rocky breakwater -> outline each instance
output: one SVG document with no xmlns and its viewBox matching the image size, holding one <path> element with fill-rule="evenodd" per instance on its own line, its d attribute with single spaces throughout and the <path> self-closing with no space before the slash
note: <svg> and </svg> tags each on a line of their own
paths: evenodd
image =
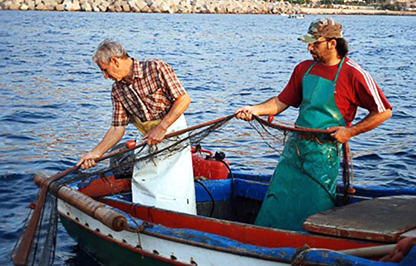
<svg viewBox="0 0 416 266">
<path fill-rule="evenodd" d="M 293 6 L 287 2 L 267 0 L 180 0 L 0 0 L 0 10 L 27 10 L 50 11 L 74 11 L 97 12 L 128 12 L 151 13 L 208 13 L 231 14 L 291 14 L 300 12 L 299 6 Z"/>
</svg>

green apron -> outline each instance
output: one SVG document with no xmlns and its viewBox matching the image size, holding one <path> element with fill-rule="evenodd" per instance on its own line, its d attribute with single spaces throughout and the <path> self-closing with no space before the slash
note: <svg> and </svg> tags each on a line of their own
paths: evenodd
<svg viewBox="0 0 416 266">
<path fill-rule="evenodd" d="M 254 224 L 261 226 L 300 231 L 306 218 L 318 212 L 334 208 L 335 197 L 341 150 L 341 144 L 337 143 L 328 135 L 320 135 L 313 138 L 308 137 L 301 133 L 291 133 L 280 158 L 259 213 Z M 295 125 L 303 127 L 321 129 L 333 126 L 347 126 L 336 104 L 334 97 L 336 82 L 344 60 L 342 58 L 335 79 L 331 81 L 308 73 L 316 64 L 311 66 L 303 77 L 303 98 Z"/>
</svg>

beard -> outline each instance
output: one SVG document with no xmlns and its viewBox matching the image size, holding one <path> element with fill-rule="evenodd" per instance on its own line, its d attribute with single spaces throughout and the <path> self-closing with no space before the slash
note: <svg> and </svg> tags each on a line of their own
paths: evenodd
<svg viewBox="0 0 416 266">
<path fill-rule="evenodd" d="M 320 56 L 315 53 L 311 52 L 311 54 L 313 58 L 314 61 L 318 61 L 318 62 L 322 61 L 322 60 L 321 56 Z"/>
</svg>

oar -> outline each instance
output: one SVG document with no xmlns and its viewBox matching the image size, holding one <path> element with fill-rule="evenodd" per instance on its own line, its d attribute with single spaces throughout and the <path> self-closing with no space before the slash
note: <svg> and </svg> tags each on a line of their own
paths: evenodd
<svg viewBox="0 0 416 266">
<path fill-rule="evenodd" d="M 48 190 L 51 183 L 77 170 L 81 167 L 77 165 L 70 168 L 48 178 L 45 181 L 41 187 L 41 189 L 37 204 L 31 217 L 25 232 L 19 245 L 15 256 L 13 260 L 14 265 L 26 265 L 28 261 L 31 249 L 35 236 L 36 231 L 45 201 Z M 204 127 L 223 121 L 232 119 L 235 115 L 227 116 L 181 130 L 166 135 L 164 138 L 165 139 L 180 135 L 187 132 Z M 114 156 L 119 155 L 138 148 L 143 146 L 147 143 L 140 143 L 131 148 L 124 149 L 104 156 L 97 159 L 96 162 L 99 162 Z"/>
</svg>

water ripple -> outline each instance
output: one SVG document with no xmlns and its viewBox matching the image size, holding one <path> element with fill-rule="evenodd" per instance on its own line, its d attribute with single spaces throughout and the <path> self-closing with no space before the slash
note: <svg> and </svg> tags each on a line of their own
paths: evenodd
<svg viewBox="0 0 416 266">
<path fill-rule="evenodd" d="M 28 211 L 27 205 L 34 200 L 37 190 L 33 183 L 33 174 L 40 172 L 51 175 L 73 166 L 81 155 L 93 147 L 105 133 L 111 121 L 110 81 L 104 80 L 99 70 L 91 61 L 91 56 L 99 42 L 108 37 L 122 42 L 132 56 L 141 59 L 160 58 L 171 65 L 193 100 L 186 114 L 190 126 L 231 114 L 240 106 L 262 102 L 279 93 L 285 86 L 296 63 L 310 57 L 305 45 L 296 39 L 305 32 L 309 23 L 318 17 L 309 16 L 303 20 L 289 20 L 283 16 L 253 15 L 221 15 L 105 13 L 59 12 L 12 12 L 0 12 L 0 111 L 0 199 L 3 203 L 0 224 L 0 265 L 11 265 L 8 256 Z M 366 69 L 375 79 L 394 107 L 393 117 L 376 130 L 357 136 L 351 141 L 356 183 L 389 186 L 416 186 L 416 171 L 415 106 L 416 91 L 411 87 L 415 82 L 416 35 L 414 31 L 416 17 L 370 16 L 337 16 L 337 20 L 344 24 L 345 36 L 349 41 L 351 58 Z M 202 143 L 205 148 L 225 151 L 233 169 L 254 173 L 272 174 L 280 154 L 268 147 L 247 122 L 233 121 Z M 59 234 L 57 265 L 94 265 L 66 234 Z M 290 108 L 278 119 L 293 122 L 296 117 L 297 109 Z M 137 132 L 129 126 L 125 138 L 135 138 Z M 357 120 L 365 117 L 368 112 L 358 111 Z"/>
</svg>

